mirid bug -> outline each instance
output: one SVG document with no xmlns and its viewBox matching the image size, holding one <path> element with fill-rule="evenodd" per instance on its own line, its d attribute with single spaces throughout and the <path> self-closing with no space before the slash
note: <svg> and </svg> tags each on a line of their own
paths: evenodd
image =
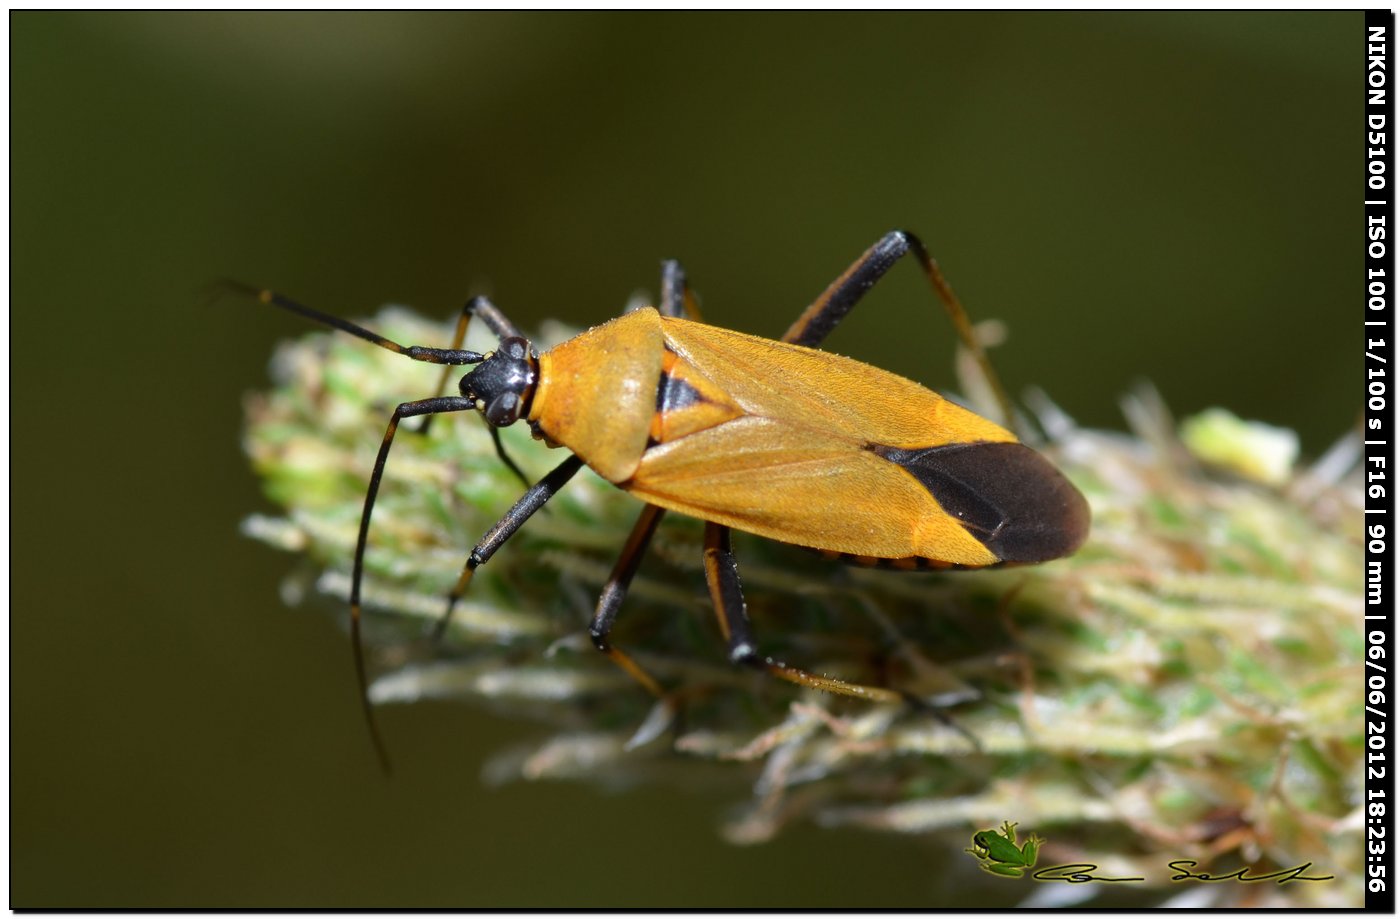
<svg viewBox="0 0 1400 919">
<path fill-rule="evenodd" d="M 815 349 L 899 258 L 912 252 L 964 341 L 982 366 L 1010 418 L 1006 401 L 960 303 L 918 238 L 897 230 L 880 239 L 826 289 L 777 342 L 702 324 L 679 262 L 664 262 L 659 306 L 635 310 L 540 353 L 502 312 L 482 297 L 463 307 L 450 349 L 405 345 L 267 290 L 231 285 L 244 293 L 419 361 L 444 365 L 443 389 L 452 366 L 475 365 L 458 382 L 458 393 L 399 404 L 392 414 L 370 475 L 355 549 L 350 600 L 352 637 L 362 701 L 373 730 L 359 629 L 364 561 L 374 503 L 398 424 L 406 418 L 475 410 L 485 419 L 501 459 L 524 479 L 501 447 L 497 429 L 524 420 L 535 438 L 572 454 L 534 485 L 471 550 L 437 627 L 440 635 L 476 571 L 583 466 L 646 503 L 598 600 L 589 631 L 594 645 L 660 699 L 664 689 L 609 639 L 611 628 L 658 522 L 669 509 L 705 520 L 704 571 L 730 659 L 804 686 L 881 701 L 902 700 L 900 692 L 822 677 L 763 656 L 753 640 L 730 538 L 731 527 L 856 563 L 904 570 L 974 568 L 1044 562 L 1074 553 L 1087 536 L 1090 514 L 1083 496 L 1052 464 L 1004 428 L 896 374 Z M 484 322 L 501 343 L 487 354 L 461 349 L 472 317 Z"/>
</svg>

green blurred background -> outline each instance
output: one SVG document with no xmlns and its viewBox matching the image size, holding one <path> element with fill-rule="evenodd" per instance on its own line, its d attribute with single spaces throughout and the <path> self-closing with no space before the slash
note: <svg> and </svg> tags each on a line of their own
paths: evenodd
<svg viewBox="0 0 1400 919">
<path fill-rule="evenodd" d="M 243 303 L 201 308 L 198 287 L 223 275 L 271 286 L 348 317 L 394 300 L 446 317 L 472 292 L 489 292 L 526 328 L 551 315 L 585 326 L 612 316 L 636 288 L 655 289 L 659 259 L 683 257 L 712 322 L 772 336 L 879 234 L 898 225 L 922 233 L 976 317 L 1006 319 L 1012 339 L 993 356 L 1014 392 L 1038 384 L 1084 424 L 1122 428 L 1116 400 L 1137 379 L 1153 380 L 1178 414 L 1221 403 L 1242 415 L 1296 428 L 1314 456 L 1356 420 L 1362 55 L 1361 13 L 784 15 L 11 14 L 12 339 L 11 906 L 411 905 L 908 906 L 991 902 L 984 886 L 923 842 L 797 826 L 763 847 L 731 848 L 714 829 L 731 796 L 656 786 L 612 794 L 585 785 L 482 785 L 484 758 L 537 729 L 445 703 L 383 711 L 399 773 L 379 776 L 357 710 L 345 639 L 333 618 L 283 606 L 278 586 L 295 561 L 238 536 L 240 518 L 268 507 L 239 450 L 242 394 L 264 385 L 272 343 L 307 326 Z M 914 269 L 901 266 L 830 345 L 940 388 L 951 384 L 952 334 Z"/>
</svg>

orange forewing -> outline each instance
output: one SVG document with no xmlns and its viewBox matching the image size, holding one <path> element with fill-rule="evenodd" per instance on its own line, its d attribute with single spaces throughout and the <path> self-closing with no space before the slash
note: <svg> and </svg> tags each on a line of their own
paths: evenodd
<svg viewBox="0 0 1400 919">
<path fill-rule="evenodd" d="M 927 557 L 959 565 L 982 566 L 995 563 L 998 559 L 942 508 L 928 491 L 899 466 L 879 457 L 847 439 L 829 436 L 824 430 L 788 420 L 747 416 L 647 450 L 634 476 L 621 487 L 650 503 L 767 537 L 812 548 L 880 558 Z"/>
<path fill-rule="evenodd" d="M 843 356 L 678 319 L 663 318 L 660 327 L 668 348 L 750 415 L 800 423 L 857 446 L 870 443 L 912 449 L 956 443 L 1016 441 L 1015 435 L 905 378 Z"/>
<path fill-rule="evenodd" d="M 665 384 L 682 384 L 695 398 L 680 407 L 658 406 L 651 420 L 650 439 L 657 443 L 666 443 L 715 426 L 742 416 L 745 412 L 732 401 L 725 392 L 668 349 L 663 359 L 662 373 Z"/>
<path fill-rule="evenodd" d="M 668 353 L 665 373 L 687 382 L 703 399 L 676 415 L 688 425 L 653 421 L 653 440 L 632 477 L 621 487 L 651 503 L 782 541 L 825 550 L 884 558 L 924 557 L 972 567 L 993 564 L 998 558 L 941 508 L 929 491 L 899 466 L 870 452 L 871 444 L 913 448 L 982 441 L 1016 441 L 1012 434 L 906 379 L 844 357 L 668 317 L 661 325 Z"/>
</svg>

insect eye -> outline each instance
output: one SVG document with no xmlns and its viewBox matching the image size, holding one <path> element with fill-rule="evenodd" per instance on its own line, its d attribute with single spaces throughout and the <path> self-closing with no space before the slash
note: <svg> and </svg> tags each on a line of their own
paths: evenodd
<svg viewBox="0 0 1400 919">
<path fill-rule="evenodd" d="M 520 415 L 521 400 L 515 392 L 507 392 L 499 395 L 488 404 L 484 411 L 485 419 L 494 426 L 507 426 L 517 421 Z"/>
</svg>

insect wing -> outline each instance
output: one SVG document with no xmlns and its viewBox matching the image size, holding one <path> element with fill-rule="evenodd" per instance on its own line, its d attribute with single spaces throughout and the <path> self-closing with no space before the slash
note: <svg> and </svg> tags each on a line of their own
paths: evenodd
<svg viewBox="0 0 1400 919">
<path fill-rule="evenodd" d="M 726 394 L 749 415 L 798 422 L 859 445 L 874 444 L 903 449 L 921 449 L 955 443 L 1016 441 L 1013 434 L 904 377 L 839 355 L 752 336 L 684 320 L 663 319 L 662 331 L 667 347 Z"/>
<path fill-rule="evenodd" d="M 998 558 L 941 509 L 928 490 L 899 467 L 846 438 L 833 436 L 824 430 L 782 420 L 746 416 L 647 450 L 635 476 L 623 485 L 628 491 L 651 503 L 767 537 L 812 548 L 887 559 L 921 556 L 955 564 L 979 566 L 995 563 Z"/>
</svg>

